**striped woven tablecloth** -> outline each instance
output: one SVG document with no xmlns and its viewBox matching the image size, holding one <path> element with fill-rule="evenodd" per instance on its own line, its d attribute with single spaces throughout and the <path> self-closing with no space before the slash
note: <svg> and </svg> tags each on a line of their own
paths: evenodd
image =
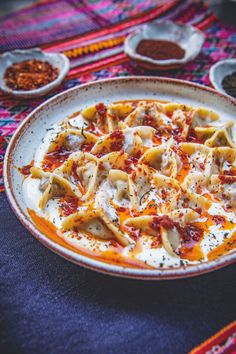
<svg viewBox="0 0 236 354">
<path fill-rule="evenodd" d="M 204 84 L 209 85 L 208 73 L 210 66 L 220 59 L 234 57 L 236 52 L 236 34 L 234 29 L 222 25 L 210 10 L 201 2 L 181 0 L 149 0 L 145 1 L 139 0 L 124 0 L 120 1 L 102 0 L 43 0 L 30 7 L 15 12 L 0 19 L 0 52 L 18 48 L 41 47 L 47 51 L 64 53 L 69 57 L 71 64 L 71 69 L 65 82 L 55 91 L 46 97 L 31 101 L 17 101 L 0 93 L 0 190 L 3 190 L 2 175 L 2 167 L 4 155 L 8 142 L 18 125 L 34 108 L 47 98 L 59 92 L 79 84 L 104 78 L 126 75 L 142 75 L 146 72 L 133 68 L 123 51 L 123 44 L 126 37 L 129 33 L 145 23 L 157 19 L 168 19 L 193 25 L 205 32 L 206 38 L 202 53 L 193 61 L 180 70 L 157 74 L 189 80 Z"/>
<path fill-rule="evenodd" d="M 219 21 L 203 3 L 198 1 L 174 0 L 121 0 L 117 1 L 107 0 L 44 0 L 38 2 L 34 5 L 0 18 L 0 52 L 20 48 L 41 47 L 47 51 L 60 52 L 64 53 L 69 57 L 71 64 L 71 69 L 64 83 L 55 91 L 46 97 L 31 101 L 20 101 L 0 94 L 0 190 L 4 190 L 2 180 L 2 167 L 4 155 L 8 142 L 20 122 L 37 106 L 47 98 L 76 85 L 103 78 L 127 75 L 137 75 L 150 74 L 133 67 L 123 52 L 123 44 L 126 37 L 129 33 L 145 23 L 157 19 L 169 19 L 183 23 L 190 23 L 205 32 L 206 39 L 202 52 L 195 60 L 181 69 L 167 73 L 157 73 L 161 75 L 194 81 L 209 86 L 209 79 L 208 74 L 210 66 L 220 59 L 236 56 L 236 34 L 235 29 L 222 25 Z M 29 262 L 30 269 L 39 269 L 39 259 L 33 262 L 34 254 L 30 247 L 26 248 L 28 258 L 22 262 L 20 257 L 24 251 L 27 244 L 31 242 L 28 238 L 9 238 L 8 251 L 4 252 L 4 243 L 9 233 L 19 234 L 21 229 L 17 223 L 12 227 L 13 220 L 7 209 L 2 208 L 2 214 L 6 223 L 3 240 L 3 253 L 7 260 L 3 274 L 6 278 L 3 284 L 8 284 L 12 278 L 13 284 L 18 284 L 14 279 L 19 279 L 18 266 L 22 273 L 22 264 Z M 190 353 L 235 353 L 235 321 L 195 349 Z M 201 289 L 204 283 L 202 294 L 197 294 L 202 302 L 206 304 L 204 293 L 206 287 L 210 295 L 212 289 L 208 285 L 206 277 L 202 280 L 180 285 L 177 289 L 177 295 L 188 304 L 188 297 L 183 289 L 188 289 L 194 298 L 198 282 Z M 17 299 L 12 295 L 14 308 L 21 293 L 25 294 L 24 289 L 29 293 L 32 286 L 30 282 L 26 283 L 25 279 L 23 288 L 11 285 L 16 291 Z M 60 258 L 55 265 L 59 281 L 66 267 L 64 262 L 60 269 Z M 166 283 L 164 292 L 156 289 L 157 297 L 168 296 L 172 291 Z M 31 304 L 28 308 L 34 308 L 43 303 L 43 313 L 45 309 L 43 299 L 37 297 L 37 304 Z M 222 323 L 232 317 L 227 311 L 221 314 Z M 208 304 L 205 308 L 209 321 L 209 316 L 215 319 L 213 311 L 208 312 Z M 219 271 L 215 276 L 214 290 L 221 275 Z M 227 292 L 230 287 L 222 288 L 223 296 L 231 297 Z M 220 292 L 216 291 L 217 306 L 221 304 Z M 32 348 L 36 343 L 28 340 L 27 345 Z M 19 256 L 20 263 L 15 263 L 15 253 Z M 226 280 L 231 276 L 225 270 Z M 102 283 L 105 290 L 108 279 Z M 13 264 L 12 270 L 7 273 L 7 269 Z M 95 275 L 92 282 L 98 285 Z M 177 311 L 183 308 L 176 303 Z M 77 283 L 78 279 L 74 277 L 72 283 Z M 47 317 L 50 312 L 50 306 L 46 311 Z M 150 351 L 147 347 L 147 352 L 155 352 L 154 347 Z M 37 248 L 37 253 L 46 251 Z M 12 251 L 14 256 L 6 258 Z M 28 274 L 28 267 L 22 274 Z M 7 290 L 7 285 L 4 286 L 4 295 Z M 163 344 L 168 339 L 162 337 Z M 53 318 L 59 314 L 53 312 Z M 128 293 L 136 292 L 135 288 Z M 16 248 L 12 250 L 12 242 Z M 170 337 L 170 343 L 175 339 Z M 185 349 L 190 346 L 185 343 Z M 41 294 L 40 286 L 37 291 Z M 41 281 L 37 277 L 37 284 Z M 22 227 L 22 236 L 25 232 Z M 12 347 L 16 346 L 13 340 Z M 145 294 L 144 289 L 139 290 Z M 154 306 L 153 299 L 150 304 Z M 54 267 L 52 261 L 50 267 Z M 155 292 L 154 286 L 151 290 Z M 70 269 L 71 265 L 66 265 Z"/>
</svg>

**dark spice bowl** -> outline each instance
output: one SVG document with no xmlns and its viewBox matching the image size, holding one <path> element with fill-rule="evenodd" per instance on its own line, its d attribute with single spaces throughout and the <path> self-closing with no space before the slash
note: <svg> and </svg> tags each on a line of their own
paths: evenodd
<svg viewBox="0 0 236 354">
<path fill-rule="evenodd" d="M 196 28 L 190 25 L 178 24 L 168 20 L 164 21 L 155 21 L 143 26 L 137 31 L 129 35 L 126 39 L 124 49 L 126 54 L 130 59 L 143 68 L 151 70 L 166 70 L 179 68 L 195 58 L 200 52 L 205 39 L 204 34 Z M 185 51 L 182 58 L 176 59 L 157 60 L 137 53 L 138 44 L 143 40 L 151 40 L 168 41 L 176 44 Z"/>
<path fill-rule="evenodd" d="M 224 85 L 223 81 L 226 77 L 232 75 L 235 71 L 236 73 L 236 58 L 230 58 L 232 59 L 228 59 L 222 60 L 213 65 L 210 69 L 210 73 L 209 74 L 210 80 L 215 89 L 216 89 L 220 92 L 230 95 L 230 91 L 233 91 L 231 90 L 227 89 L 227 85 Z"/>
<path fill-rule="evenodd" d="M 15 50 L 10 52 L 6 52 L 0 56 L 0 88 L 4 93 L 9 94 L 16 97 L 21 99 L 34 98 L 46 95 L 46 94 L 60 85 L 69 71 L 70 65 L 68 58 L 64 54 L 56 53 L 49 53 L 43 52 L 41 49 L 35 48 L 34 49 L 24 50 Z M 51 65 L 58 70 L 58 75 L 56 79 L 43 86 L 36 89 L 25 91 L 19 90 L 15 90 L 7 86 L 4 78 L 5 74 L 7 68 L 11 67 L 13 64 L 22 62 L 23 61 L 32 60 L 34 59 L 47 62 Z"/>
</svg>

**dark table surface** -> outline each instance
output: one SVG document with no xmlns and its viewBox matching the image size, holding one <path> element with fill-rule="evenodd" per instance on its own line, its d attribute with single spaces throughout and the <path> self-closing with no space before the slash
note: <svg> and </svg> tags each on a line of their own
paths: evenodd
<svg viewBox="0 0 236 354">
<path fill-rule="evenodd" d="M 1 256 L 1 306 L 0 313 L 1 325 L 0 332 L 1 340 L 0 353 L 7 353 L 162 353 L 186 353 L 193 347 L 235 319 L 235 266 L 230 266 L 224 269 L 202 276 L 184 280 L 174 281 L 148 282 L 118 279 L 103 275 L 78 267 L 61 258 L 44 247 L 29 234 L 15 217 L 8 205 L 5 195 L 1 192 L 0 197 Z"/>
</svg>

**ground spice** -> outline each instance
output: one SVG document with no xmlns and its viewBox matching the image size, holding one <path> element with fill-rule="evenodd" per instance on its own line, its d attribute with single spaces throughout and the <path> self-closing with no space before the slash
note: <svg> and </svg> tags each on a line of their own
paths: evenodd
<svg viewBox="0 0 236 354">
<path fill-rule="evenodd" d="M 33 59 L 35 60 L 28 60 L 13 64 L 13 65 L 6 69 L 4 77 L 5 82 L 7 86 L 15 90 L 24 91 L 33 90 L 41 87 L 55 80 L 58 76 L 59 72 L 57 68 L 53 67 L 50 63 Z"/>
<path fill-rule="evenodd" d="M 170 41 L 160 40 L 149 40 L 145 39 L 140 41 L 137 47 L 136 52 L 141 55 L 144 56 L 151 58 L 155 60 L 179 59 L 183 58 L 185 54 L 185 50 L 175 43 Z"/>
<path fill-rule="evenodd" d="M 225 90 L 227 94 L 232 96 L 236 98 L 236 71 L 229 75 L 225 76 L 222 82 L 223 89 Z"/>
</svg>

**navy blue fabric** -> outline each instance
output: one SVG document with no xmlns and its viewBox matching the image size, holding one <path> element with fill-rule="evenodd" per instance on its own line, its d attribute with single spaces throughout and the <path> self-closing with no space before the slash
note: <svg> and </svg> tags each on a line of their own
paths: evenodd
<svg viewBox="0 0 236 354">
<path fill-rule="evenodd" d="M 0 313 L 1 325 L 0 332 L 1 340 L 0 353 L 167 353 L 186 353 L 193 347 L 235 319 L 235 266 L 230 266 L 224 269 L 202 276 L 184 280 L 174 281 L 148 282 L 118 279 L 103 275 L 78 267 L 61 258 L 44 247 L 27 232 L 13 214 L 8 205 L 3 192 L 0 196 L 0 216 L 1 238 L 0 256 L 1 268 L 1 306 Z"/>
</svg>

